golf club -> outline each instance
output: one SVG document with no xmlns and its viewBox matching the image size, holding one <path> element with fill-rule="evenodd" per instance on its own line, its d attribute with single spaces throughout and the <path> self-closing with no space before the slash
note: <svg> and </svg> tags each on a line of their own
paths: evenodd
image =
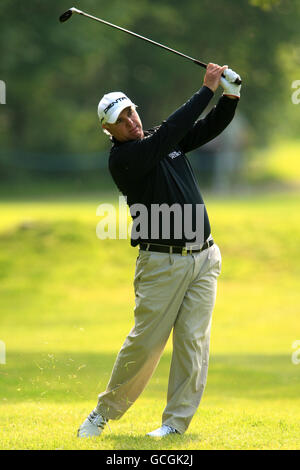
<svg viewBox="0 0 300 470">
<path fill-rule="evenodd" d="M 193 58 L 173 49 L 159 43 L 128 30 L 113 24 L 106 21 L 93 16 L 86 13 L 73 7 L 64 13 L 59 18 L 60 22 L 65 22 L 71 17 L 73 13 L 76 13 L 84 16 L 99 22 L 106 25 L 122 31 L 145 41 L 155 45 L 171 52 L 185 58 L 202 67 L 206 69 L 208 65 L 198 60 Z M 239 84 L 243 82 L 237 78 L 234 83 Z"/>
</svg>

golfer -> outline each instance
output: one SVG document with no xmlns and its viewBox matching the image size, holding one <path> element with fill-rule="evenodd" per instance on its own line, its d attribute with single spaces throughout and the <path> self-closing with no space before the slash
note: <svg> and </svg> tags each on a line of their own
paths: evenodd
<svg viewBox="0 0 300 470">
<path fill-rule="evenodd" d="M 135 295 L 134 326 L 128 335 L 118 355 L 106 390 L 99 395 L 97 406 L 79 428 L 78 437 L 90 437 L 100 435 L 108 420 L 119 419 L 135 401 L 144 389 L 155 369 L 170 335 L 173 329 L 173 349 L 168 384 L 167 403 L 162 415 L 162 426 L 146 435 L 159 438 L 174 433 L 183 434 L 187 429 L 199 405 L 205 386 L 207 377 L 212 313 L 216 297 L 217 279 L 221 270 L 221 254 L 212 237 L 209 219 L 198 185 L 189 162 L 185 154 L 212 140 L 226 128 L 233 118 L 240 95 L 241 86 L 234 83 L 239 76 L 226 66 L 220 66 L 210 63 L 207 68 L 202 87 L 182 106 L 160 125 L 148 131 L 144 130 L 134 103 L 123 93 L 115 92 L 104 95 L 98 106 L 98 113 L 103 130 L 111 136 L 112 144 L 109 161 L 109 168 L 116 185 L 126 198 L 133 218 L 131 241 L 132 246 L 139 246 L 134 282 Z M 168 230 L 164 230 L 153 221 L 153 208 L 159 207 L 183 209 L 189 208 L 191 217 L 187 218 L 191 223 L 187 230 L 186 221 L 179 223 L 175 220 L 180 210 L 170 216 Z M 220 84 L 223 88 L 223 94 L 216 105 L 204 119 L 198 119 L 209 103 Z M 136 206 L 148 209 L 148 215 L 142 224 Z"/>
</svg>

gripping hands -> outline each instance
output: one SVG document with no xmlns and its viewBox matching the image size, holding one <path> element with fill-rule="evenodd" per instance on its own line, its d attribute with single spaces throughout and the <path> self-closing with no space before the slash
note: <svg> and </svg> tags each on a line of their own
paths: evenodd
<svg viewBox="0 0 300 470">
<path fill-rule="evenodd" d="M 210 63 L 207 66 L 206 74 L 205 75 L 203 84 L 215 92 L 220 84 L 224 90 L 223 95 L 235 98 L 240 98 L 240 94 L 241 84 L 234 83 L 237 78 L 240 79 L 240 77 L 237 73 L 230 69 L 226 65 L 222 67 L 216 64 Z M 224 76 L 223 78 L 222 73 Z"/>
<path fill-rule="evenodd" d="M 224 90 L 223 95 L 228 96 L 237 97 L 235 98 L 240 98 L 240 93 L 241 85 L 236 85 L 238 84 L 234 83 L 236 79 L 241 77 L 236 73 L 233 70 L 228 68 L 223 71 L 223 76 L 224 74 L 225 78 L 221 77 L 220 79 L 220 83 Z"/>
</svg>

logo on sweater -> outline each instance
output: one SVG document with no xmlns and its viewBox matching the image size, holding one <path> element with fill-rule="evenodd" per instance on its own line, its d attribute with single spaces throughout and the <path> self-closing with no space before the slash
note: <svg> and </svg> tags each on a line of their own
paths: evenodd
<svg viewBox="0 0 300 470">
<path fill-rule="evenodd" d="M 180 151 L 174 151 L 168 155 L 170 158 L 174 159 L 182 154 L 181 153 Z"/>
</svg>

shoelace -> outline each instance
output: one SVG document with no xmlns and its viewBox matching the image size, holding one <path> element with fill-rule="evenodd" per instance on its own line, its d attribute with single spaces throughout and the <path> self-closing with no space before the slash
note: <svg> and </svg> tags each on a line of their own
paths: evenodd
<svg viewBox="0 0 300 470">
<path fill-rule="evenodd" d="M 164 425 L 161 427 L 166 427 L 169 431 L 171 433 L 177 433 L 176 429 L 168 425 Z"/>
<path fill-rule="evenodd" d="M 90 414 L 88 418 L 90 422 L 103 430 L 106 423 L 108 427 L 110 431 L 111 431 L 110 427 L 108 423 L 108 420 L 100 415 L 95 411 L 93 410 Z"/>
<path fill-rule="evenodd" d="M 92 411 L 88 417 L 89 421 L 93 424 L 103 429 L 105 424 L 106 424 L 106 419 L 104 418 L 100 415 L 94 411 Z"/>
</svg>

